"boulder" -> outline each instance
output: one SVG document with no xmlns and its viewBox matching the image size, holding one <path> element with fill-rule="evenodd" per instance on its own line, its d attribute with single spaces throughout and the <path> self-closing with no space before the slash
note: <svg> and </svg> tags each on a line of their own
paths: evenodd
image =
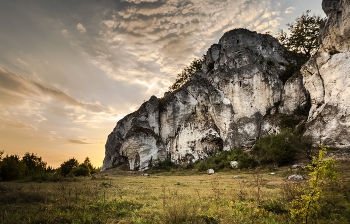
<svg viewBox="0 0 350 224">
<path fill-rule="evenodd" d="M 238 168 L 238 161 L 231 161 L 230 164 L 232 168 Z"/>
<path fill-rule="evenodd" d="M 301 168 L 301 166 L 297 164 L 291 166 L 292 169 L 296 169 Z"/>
<path fill-rule="evenodd" d="M 289 175 L 288 180 L 303 180 L 304 178 L 300 175 L 294 175 L 296 174 L 290 176 Z"/>
<path fill-rule="evenodd" d="M 212 169 L 208 169 L 207 172 L 207 174 L 214 174 L 214 170 Z"/>
</svg>

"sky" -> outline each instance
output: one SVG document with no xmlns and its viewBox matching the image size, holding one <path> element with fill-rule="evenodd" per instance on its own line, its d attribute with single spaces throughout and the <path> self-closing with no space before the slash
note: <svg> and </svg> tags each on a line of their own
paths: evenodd
<svg viewBox="0 0 350 224">
<path fill-rule="evenodd" d="M 153 95 L 161 98 L 179 73 L 195 58 L 201 57 L 212 44 L 216 43 L 225 32 L 235 28 L 245 28 L 261 33 L 270 32 L 275 36 L 279 28 L 287 30 L 286 24 L 292 22 L 309 8 L 312 14 L 324 16 L 321 6 L 322 0 L 134 0 L 101 0 L 97 1 L 85 0 L 57 0 L 53 1 L 41 0 L 0 0 L 0 150 L 6 154 L 23 156 L 25 152 L 35 153 L 51 166 L 59 167 L 61 163 L 73 157 L 81 162 L 88 156 L 96 167 L 102 166 L 105 151 L 104 146 L 108 136 L 119 120 L 136 109 Z"/>
</svg>

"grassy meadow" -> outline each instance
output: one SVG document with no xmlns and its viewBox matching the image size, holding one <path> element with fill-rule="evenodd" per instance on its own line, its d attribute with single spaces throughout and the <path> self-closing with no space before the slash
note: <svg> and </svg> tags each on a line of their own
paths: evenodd
<svg viewBox="0 0 350 224">
<path fill-rule="evenodd" d="M 305 185 L 306 181 L 292 181 L 285 179 L 291 174 L 301 174 L 308 179 L 308 174 L 304 169 L 292 170 L 288 167 L 281 167 L 273 170 L 266 168 L 257 168 L 253 170 L 230 170 L 209 175 L 203 172 L 197 172 L 180 168 L 174 169 L 168 172 L 155 173 L 148 176 L 140 176 L 141 172 L 125 171 L 118 169 L 111 169 L 91 177 L 68 178 L 55 182 L 28 182 L 22 181 L 0 182 L 0 223 L 303 223 L 296 217 L 290 216 L 291 202 L 299 193 L 295 187 Z M 337 182 L 328 184 L 323 187 L 323 196 L 319 201 L 320 211 L 309 219 L 309 223 L 350 223 L 350 167 L 349 162 L 343 162 L 336 167 L 341 173 Z"/>
</svg>

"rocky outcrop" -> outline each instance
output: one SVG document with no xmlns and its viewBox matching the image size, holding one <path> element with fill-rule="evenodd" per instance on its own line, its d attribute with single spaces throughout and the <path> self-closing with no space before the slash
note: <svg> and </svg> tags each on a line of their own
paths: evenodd
<svg viewBox="0 0 350 224">
<path fill-rule="evenodd" d="M 314 145 L 321 143 L 338 148 L 350 148 L 350 142 L 350 83 L 350 16 L 349 12 L 350 8 L 350 1 L 346 0 L 324 0 L 322 5 L 324 10 L 328 17 L 321 28 L 319 40 L 320 46 L 319 52 L 315 55 L 300 69 L 304 79 L 304 85 L 310 95 L 311 101 L 311 108 L 307 122 L 305 136 L 312 138 Z"/>
<path fill-rule="evenodd" d="M 302 123 L 305 127 L 304 137 L 312 141 L 315 146 L 321 143 L 337 148 L 350 149 L 350 20 L 349 16 L 350 0 L 323 0 L 322 7 L 328 17 L 321 27 L 319 39 L 320 47 L 318 53 L 314 55 L 297 71 L 298 65 L 303 59 L 286 51 L 275 38 L 243 29 L 237 29 L 225 33 L 218 43 L 210 46 L 201 70 L 191 77 L 192 80 L 173 93 L 166 93 L 162 99 L 153 96 L 136 111 L 120 120 L 114 130 L 108 137 L 102 170 L 125 163 L 133 170 L 144 170 L 167 158 L 179 164 L 191 162 L 213 155 L 217 152 L 239 146 L 251 147 L 260 136 L 281 132 L 279 113 L 296 116 L 300 119 L 304 113 L 308 114 L 307 121 Z"/>
<path fill-rule="evenodd" d="M 237 29 L 225 33 L 218 43 L 211 46 L 206 55 L 202 70 L 193 75 L 189 82 L 173 93 L 166 93 L 164 98 L 158 99 L 153 96 L 141 106 L 139 110 L 127 116 L 118 122 L 116 127 L 109 136 L 106 145 L 106 154 L 103 164 L 102 170 L 123 163 L 128 163 L 130 169 L 143 170 L 168 157 L 173 161 L 179 164 L 191 162 L 210 156 L 221 150 L 228 150 L 232 147 L 239 146 L 252 146 L 259 137 L 269 134 L 279 132 L 279 122 L 274 117 L 264 115 L 276 113 L 279 109 L 284 113 L 289 114 L 297 108 L 304 106 L 308 101 L 308 94 L 302 85 L 304 77 L 297 74 L 284 85 L 284 81 L 291 75 L 290 68 L 296 67 L 297 61 L 272 36 L 249 31 L 245 29 Z"/>
<path fill-rule="evenodd" d="M 322 4 L 322 8 L 324 12 L 325 12 L 328 17 L 332 12 L 337 10 L 339 2 L 341 1 L 339 0 L 323 0 Z"/>
<path fill-rule="evenodd" d="M 341 52 L 348 52 L 350 49 L 350 4 L 349 0 L 324 0 L 322 4 L 324 10 L 328 17 L 322 26 L 320 30 L 319 42 L 320 44 L 320 52 L 326 52 L 331 54 L 335 54 Z"/>
</svg>

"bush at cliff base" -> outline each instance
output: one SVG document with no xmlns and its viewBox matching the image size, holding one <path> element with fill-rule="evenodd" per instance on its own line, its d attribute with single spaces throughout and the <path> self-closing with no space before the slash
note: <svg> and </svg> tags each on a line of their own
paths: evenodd
<svg viewBox="0 0 350 224">
<path fill-rule="evenodd" d="M 279 165 L 284 165 L 291 162 L 295 160 L 296 153 L 296 149 L 293 143 L 297 141 L 297 136 L 293 135 L 288 129 L 278 134 L 273 134 L 262 138 L 257 141 L 255 146 L 254 151 L 257 155 L 259 159 L 262 163 L 273 163 Z"/>
<path fill-rule="evenodd" d="M 197 161 L 195 164 L 195 168 L 199 171 L 205 171 L 209 169 L 220 170 L 226 169 L 230 169 L 232 168 L 231 163 L 231 161 L 238 161 L 238 168 L 242 169 L 243 168 L 251 168 L 256 167 L 258 163 L 255 159 L 255 158 L 247 154 L 242 147 L 237 147 L 239 148 L 232 149 L 228 151 L 222 151 L 216 154 L 215 156 L 206 158 L 205 160 Z"/>
</svg>

